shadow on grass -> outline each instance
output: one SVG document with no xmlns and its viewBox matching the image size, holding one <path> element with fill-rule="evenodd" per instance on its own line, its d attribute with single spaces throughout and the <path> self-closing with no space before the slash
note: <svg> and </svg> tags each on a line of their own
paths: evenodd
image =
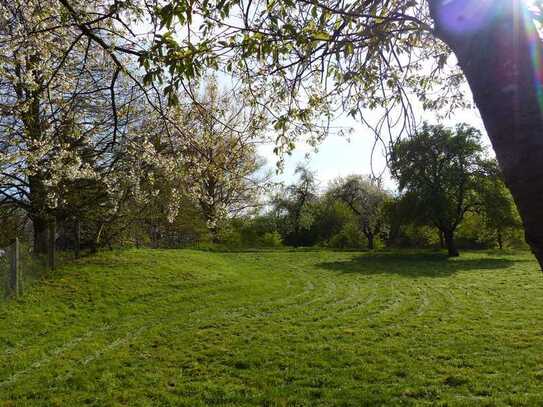
<svg viewBox="0 0 543 407">
<path fill-rule="evenodd" d="M 492 271 L 504 270 L 519 262 L 524 262 L 528 260 L 513 260 L 505 258 L 493 257 L 476 259 L 459 257 L 450 260 L 445 254 L 437 253 L 409 254 L 376 253 L 358 256 L 346 261 L 325 262 L 317 264 L 317 267 L 340 273 L 356 273 L 365 275 L 394 274 L 412 278 L 421 277 L 447 277 L 459 271 L 468 271 L 472 270 L 483 271 Z"/>
</svg>

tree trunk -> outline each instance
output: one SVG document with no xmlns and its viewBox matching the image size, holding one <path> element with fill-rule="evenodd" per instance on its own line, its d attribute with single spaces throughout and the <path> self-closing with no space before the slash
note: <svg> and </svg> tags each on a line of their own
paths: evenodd
<svg viewBox="0 0 543 407">
<path fill-rule="evenodd" d="M 156 249 L 159 248 L 160 244 L 159 239 L 159 227 L 155 224 L 154 223 L 151 227 L 151 247 Z"/>
<path fill-rule="evenodd" d="M 543 268 L 543 115 L 541 102 L 543 73 L 540 68 L 543 63 L 542 44 L 532 20 L 527 15 L 523 2 L 516 0 L 496 0 L 485 3 L 480 0 L 469 0 L 448 2 L 441 0 L 430 0 L 431 13 L 436 25 L 436 33 L 455 53 L 472 91 L 475 102 L 480 112 L 507 184 L 514 198 L 524 224 L 526 240 Z M 477 15 L 472 9 L 478 10 Z"/>
<path fill-rule="evenodd" d="M 450 231 L 444 231 L 443 233 L 446 245 L 448 252 L 448 256 L 451 257 L 458 257 L 459 253 L 454 240 L 454 232 Z"/>
<path fill-rule="evenodd" d="M 33 229 L 33 249 L 35 254 L 40 254 L 44 255 L 48 253 L 48 223 L 49 223 L 47 210 L 45 185 L 40 177 L 34 176 L 29 176 L 29 216 L 32 221 Z"/>
<path fill-rule="evenodd" d="M 440 244 L 440 248 L 442 249 L 446 248 L 445 247 L 444 235 L 442 231 L 438 231 Z"/>
<path fill-rule="evenodd" d="M 212 243 L 216 244 L 220 243 L 220 237 L 219 230 L 218 226 L 214 225 L 209 228 Z"/>
<path fill-rule="evenodd" d="M 503 238 L 502 231 L 499 229 L 498 228 L 497 235 L 497 242 L 500 250 L 503 250 Z"/>
<path fill-rule="evenodd" d="M 31 215 L 32 220 L 33 234 L 33 250 L 34 254 L 40 255 L 44 255 L 48 253 L 48 221 L 44 217 L 37 215 Z"/>
<path fill-rule="evenodd" d="M 92 241 L 90 250 L 92 254 L 96 254 L 100 243 L 101 235 L 103 230 L 104 224 L 100 224 L 99 228 L 93 240 Z"/>
<path fill-rule="evenodd" d="M 366 236 L 368 241 L 367 246 L 368 250 L 373 250 L 374 248 L 374 237 L 373 233 L 366 233 Z"/>
<path fill-rule="evenodd" d="M 362 232 L 367 239 L 367 246 L 368 250 L 373 250 L 374 248 L 374 234 L 372 229 L 367 222 L 364 221 L 361 228 Z"/>
</svg>

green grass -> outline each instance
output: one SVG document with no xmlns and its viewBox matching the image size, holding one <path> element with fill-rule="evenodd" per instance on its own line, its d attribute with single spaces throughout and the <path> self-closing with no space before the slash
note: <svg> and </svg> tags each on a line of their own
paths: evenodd
<svg viewBox="0 0 543 407">
<path fill-rule="evenodd" d="M 385 405 L 543 405 L 543 276 L 529 254 L 468 253 L 451 261 L 439 254 L 376 254 L 324 252 L 255 252 L 225 253 L 135 250 L 102 254 L 65 267 L 55 276 L 32 287 L 20 301 L 0 304 L 0 406 L 161 405 L 181 406 L 216 405 L 340 406 Z"/>
</svg>

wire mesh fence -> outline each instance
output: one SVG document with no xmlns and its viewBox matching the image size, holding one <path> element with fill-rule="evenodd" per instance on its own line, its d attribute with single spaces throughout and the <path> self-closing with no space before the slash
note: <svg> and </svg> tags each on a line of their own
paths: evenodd
<svg viewBox="0 0 543 407">
<path fill-rule="evenodd" d="M 46 275 L 51 268 L 50 268 L 43 256 L 36 256 L 33 252 L 31 245 L 20 241 L 19 239 L 15 239 L 10 245 L 0 249 L 0 280 L 3 282 L 0 285 L 0 300 L 5 299 L 17 298 L 23 294 L 24 290 L 38 280 Z"/>
<path fill-rule="evenodd" d="M 52 222 L 47 225 L 40 227 L 33 226 L 19 230 L 15 235 L 17 239 L 12 235 L 3 240 L 4 246 L 0 246 L 0 304 L 7 299 L 18 298 L 35 283 L 42 279 L 50 277 L 53 270 L 97 250 L 98 246 L 97 238 L 91 233 L 82 234 L 79 222 Z M 200 236 L 196 233 L 181 232 L 174 230 L 167 229 L 162 231 L 149 234 L 149 239 L 136 239 L 132 242 L 119 239 L 121 247 L 128 247 L 132 244 L 137 247 L 172 248 L 197 247 Z M 106 240 L 101 242 L 101 247 L 113 249 L 113 245 L 105 244 Z M 9 238 L 13 238 L 9 245 L 5 245 Z"/>
<path fill-rule="evenodd" d="M 23 286 L 22 278 L 20 270 L 20 247 L 19 240 L 15 239 L 10 245 L 3 248 L 0 251 L 1 258 L 0 263 L 3 285 L 3 297 L 8 298 L 16 298 L 22 294 Z"/>
<path fill-rule="evenodd" d="M 66 250 L 63 246 L 59 247 L 58 239 L 58 235 L 54 229 L 47 231 L 47 236 L 37 236 L 41 241 L 41 245 L 36 243 L 36 235 L 33 239 L 26 236 L 20 238 L 16 238 L 8 245 L 0 248 L 0 302 L 5 300 L 17 298 L 21 296 L 25 290 L 36 282 L 50 275 L 53 270 L 79 256 L 79 251 L 75 254 L 73 250 Z"/>
<path fill-rule="evenodd" d="M 11 252 L 11 245 L 0 248 L 0 280 L 3 284 L 0 284 L 0 300 L 8 296 L 9 273 L 11 264 L 9 257 Z"/>
</svg>

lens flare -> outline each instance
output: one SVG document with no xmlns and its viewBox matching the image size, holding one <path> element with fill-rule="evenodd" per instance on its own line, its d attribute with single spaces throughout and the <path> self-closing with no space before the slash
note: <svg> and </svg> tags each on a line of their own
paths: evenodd
<svg viewBox="0 0 543 407">
<path fill-rule="evenodd" d="M 543 59 L 541 27 L 534 22 L 534 13 L 541 12 L 542 8 L 536 6 L 543 0 L 442 0 L 437 11 L 442 30 L 457 35 L 467 34 L 477 35 L 478 31 L 485 28 L 488 24 L 502 13 L 509 12 L 516 13 L 513 17 L 513 26 L 509 27 L 512 38 L 512 47 L 509 51 L 514 55 L 521 50 L 517 47 L 528 44 L 531 62 L 533 84 L 537 97 L 540 110 L 543 116 Z M 501 73 L 507 83 L 516 89 L 519 78 L 515 78 L 515 73 L 508 70 Z M 503 69 L 498 66 L 493 69 Z"/>
<path fill-rule="evenodd" d="M 442 23 L 443 29 L 449 32 L 456 33 L 463 33 L 474 32 L 485 25 L 485 24 L 492 16 L 495 0 L 443 0 L 438 11 L 439 19 Z"/>
<path fill-rule="evenodd" d="M 540 34 L 537 30 L 536 25 L 529 19 L 533 19 L 528 10 L 522 7 L 523 13 L 522 18 L 528 23 L 523 25 L 526 27 L 526 34 L 528 37 L 528 41 L 533 71 L 533 78 L 540 110 L 543 114 L 543 70 L 541 46 L 541 38 Z"/>
</svg>

